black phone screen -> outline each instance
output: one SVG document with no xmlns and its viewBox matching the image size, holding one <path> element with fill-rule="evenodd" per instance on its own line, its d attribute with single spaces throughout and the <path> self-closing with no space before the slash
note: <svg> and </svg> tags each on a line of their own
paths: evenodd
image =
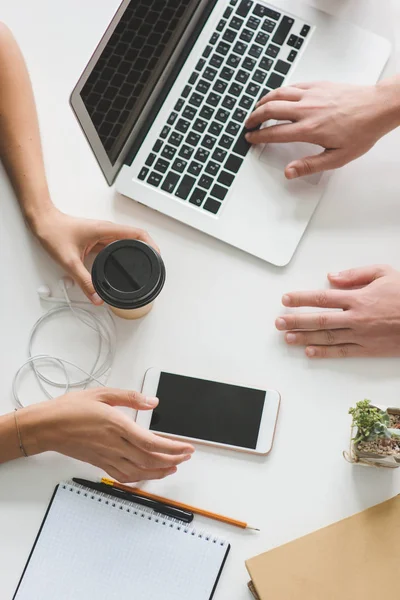
<svg viewBox="0 0 400 600">
<path fill-rule="evenodd" d="M 161 372 L 157 393 L 159 404 L 153 413 L 149 429 L 155 431 L 248 448 L 256 449 L 262 414 L 266 395 L 265 391 Z"/>
</svg>

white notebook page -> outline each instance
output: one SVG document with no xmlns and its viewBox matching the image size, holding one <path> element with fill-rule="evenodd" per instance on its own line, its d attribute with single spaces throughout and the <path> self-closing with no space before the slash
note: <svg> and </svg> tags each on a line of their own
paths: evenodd
<svg viewBox="0 0 400 600">
<path fill-rule="evenodd" d="M 158 516 L 138 505 L 126 502 L 69 483 L 60 485 L 16 596 L 14 600 L 108 600 L 126 598 L 133 600 L 209 600 L 223 561 L 228 549 L 228 544 L 174 521 Z"/>
</svg>

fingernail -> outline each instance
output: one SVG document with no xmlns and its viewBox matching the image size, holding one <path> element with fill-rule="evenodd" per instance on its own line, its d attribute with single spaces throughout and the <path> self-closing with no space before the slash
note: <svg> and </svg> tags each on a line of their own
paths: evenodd
<svg viewBox="0 0 400 600">
<path fill-rule="evenodd" d="M 154 397 L 147 397 L 146 396 L 145 401 L 146 406 L 153 407 L 157 406 L 159 402 L 158 398 Z"/>
<path fill-rule="evenodd" d="M 306 351 L 307 356 L 310 357 L 314 357 L 316 354 L 316 352 L 314 348 L 307 348 Z"/>
<path fill-rule="evenodd" d="M 276 321 L 276 326 L 278 330 L 282 330 L 286 329 L 287 325 L 285 320 L 282 318 L 278 318 Z"/>
<path fill-rule="evenodd" d="M 288 333 L 286 336 L 286 341 L 289 343 L 294 343 L 296 340 L 297 339 L 295 334 L 291 333 Z"/>
<path fill-rule="evenodd" d="M 91 295 L 90 299 L 92 303 L 98 305 L 103 303 L 103 301 L 97 293 L 95 293 Z"/>
<path fill-rule="evenodd" d="M 185 451 L 185 453 L 189 453 L 191 455 L 194 453 L 195 449 L 193 448 L 186 448 Z"/>
<path fill-rule="evenodd" d="M 289 179 L 293 179 L 298 177 L 298 173 L 296 169 L 293 167 L 289 168 L 288 168 L 286 172 L 286 177 Z"/>
<path fill-rule="evenodd" d="M 250 141 L 250 135 L 252 134 L 246 133 L 245 135 L 245 139 L 248 141 Z"/>
<path fill-rule="evenodd" d="M 167 471 L 168 476 L 169 475 L 173 475 L 172 474 L 176 473 L 177 469 L 177 467 L 173 467 L 171 468 Z"/>
<path fill-rule="evenodd" d="M 282 304 L 285 306 L 290 306 L 291 302 L 291 299 L 289 295 L 285 294 L 282 298 Z"/>
<path fill-rule="evenodd" d="M 187 455 L 183 460 L 183 462 L 187 461 L 191 459 L 191 455 Z"/>
</svg>

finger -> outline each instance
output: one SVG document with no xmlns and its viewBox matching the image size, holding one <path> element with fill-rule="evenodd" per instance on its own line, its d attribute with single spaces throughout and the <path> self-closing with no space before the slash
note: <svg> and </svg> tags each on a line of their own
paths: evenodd
<svg viewBox="0 0 400 600">
<path fill-rule="evenodd" d="M 155 408 L 158 404 L 159 400 L 154 397 L 149 397 L 139 392 L 133 390 L 129 390 L 109 388 L 99 388 L 96 390 L 100 401 L 106 403 L 111 406 L 123 406 L 138 410 L 149 410 Z"/>
<path fill-rule="evenodd" d="M 99 234 L 102 238 L 115 240 L 126 239 L 137 239 L 152 246 L 158 253 L 160 250 L 156 243 L 146 231 L 139 228 L 125 226 L 105 221 L 99 223 L 98 228 Z"/>
<path fill-rule="evenodd" d="M 275 324 L 277 329 L 281 331 L 300 330 L 315 330 L 338 329 L 344 329 L 349 327 L 351 320 L 350 311 L 342 312 L 341 310 L 336 312 L 331 312 L 309 313 L 285 315 L 276 319 Z"/>
<path fill-rule="evenodd" d="M 127 466 L 126 472 L 107 464 L 101 468 L 114 479 L 122 483 L 134 483 L 145 480 L 160 479 L 173 474 L 177 471 L 176 467 L 165 469 L 143 470 L 136 467 L 131 467 Z"/>
<path fill-rule="evenodd" d="M 132 465 L 142 469 L 150 469 L 171 468 L 191 459 L 191 454 L 176 455 L 172 455 L 156 453 L 147 453 L 136 448 L 133 448 L 131 444 L 124 440 L 125 444 L 125 447 L 119 448 L 119 455 L 118 459 L 113 459 L 116 461 L 116 466 L 120 466 L 127 462 Z M 124 456 L 121 456 L 121 452 L 125 452 Z"/>
<path fill-rule="evenodd" d="M 67 269 L 69 273 L 80 287 L 84 293 L 91 302 L 96 305 L 100 305 L 104 302 L 98 295 L 95 291 L 92 281 L 91 275 L 84 265 L 80 258 L 77 258 L 69 263 Z"/>
<path fill-rule="evenodd" d="M 314 81 L 312 82 L 301 82 L 292 84 L 291 83 L 292 87 L 297 88 L 301 90 L 308 90 L 314 88 L 320 88 L 318 89 L 329 87 L 333 84 L 332 83 L 328 81 Z"/>
<path fill-rule="evenodd" d="M 163 436 L 156 435 L 149 431 L 136 426 L 134 430 L 126 439 L 134 446 L 148 453 L 158 453 L 176 455 L 183 455 L 192 454 L 194 450 L 193 446 L 187 443 L 162 437 Z"/>
<path fill-rule="evenodd" d="M 355 332 L 351 329 L 339 329 L 333 330 L 327 329 L 322 331 L 296 332 L 290 332 L 285 335 L 286 342 L 291 345 L 302 346 L 316 345 L 327 346 L 354 343 L 355 339 Z"/>
<path fill-rule="evenodd" d="M 308 156 L 292 162 L 288 164 L 285 170 L 285 175 L 287 179 L 293 179 L 332 169 L 338 168 L 344 165 L 346 161 L 343 158 L 343 153 L 341 150 L 333 149 L 327 149 L 320 153 L 312 156 Z"/>
<path fill-rule="evenodd" d="M 249 143 L 255 144 L 264 143 L 284 143 L 300 141 L 308 141 L 308 135 L 304 132 L 304 128 L 298 123 L 292 124 L 281 124 L 269 126 L 266 127 L 257 131 L 249 132 L 244 136 Z"/>
<path fill-rule="evenodd" d="M 387 274 L 392 270 L 391 267 L 384 265 L 374 265 L 353 269 L 347 270 L 337 273 L 329 273 L 328 277 L 331 283 L 340 288 L 348 288 L 364 286 L 369 284 L 375 280 Z"/>
<path fill-rule="evenodd" d="M 286 294 L 282 297 L 282 302 L 285 307 L 308 307 L 331 308 L 338 308 L 345 309 L 349 308 L 351 301 L 351 292 L 349 293 L 339 290 L 321 290 L 317 291 L 303 291 L 293 292 Z"/>
<path fill-rule="evenodd" d="M 298 108 L 298 104 L 293 102 L 284 102 L 286 101 L 279 102 L 273 101 L 265 104 L 256 109 L 248 118 L 245 122 L 245 126 L 247 129 L 251 129 L 267 121 L 272 119 L 280 121 L 297 121 L 299 117 Z"/>
<path fill-rule="evenodd" d="M 366 356 L 366 353 L 363 347 L 357 344 L 341 344 L 343 345 L 331 346 L 311 346 L 307 347 L 305 351 L 307 356 L 310 358 L 336 358 L 357 357 Z"/>
<path fill-rule="evenodd" d="M 256 108 L 270 101 L 283 100 L 294 102 L 300 101 L 304 94 L 300 89 L 292 86 L 288 86 L 286 87 L 278 88 L 271 91 L 260 99 L 256 104 Z"/>
</svg>

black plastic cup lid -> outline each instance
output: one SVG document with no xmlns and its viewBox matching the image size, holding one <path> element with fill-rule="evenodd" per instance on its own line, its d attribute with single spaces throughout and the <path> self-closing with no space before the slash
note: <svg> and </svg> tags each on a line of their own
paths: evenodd
<svg viewBox="0 0 400 600">
<path fill-rule="evenodd" d="M 113 242 L 100 251 L 93 264 L 92 271 L 92 281 L 97 294 L 108 304 L 119 309 L 135 309 L 145 306 L 153 301 L 159 294 L 164 286 L 166 274 L 164 264 L 160 256 L 152 247 L 145 243 L 137 240 L 126 239 Z"/>
</svg>

